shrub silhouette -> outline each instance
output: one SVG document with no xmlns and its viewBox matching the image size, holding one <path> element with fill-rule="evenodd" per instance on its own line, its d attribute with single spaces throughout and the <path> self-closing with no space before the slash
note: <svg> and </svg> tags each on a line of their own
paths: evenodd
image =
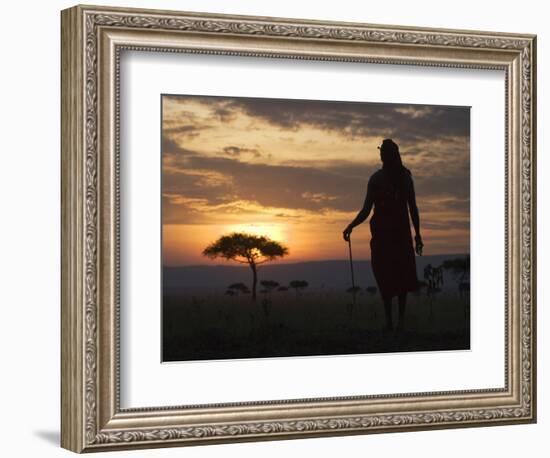
<svg viewBox="0 0 550 458">
<path fill-rule="evenodd" d="M 275 281 L 269 280 L 263 280 L 259 282 L 264 288 L 267 292 L 270 292 L 276 288 L 279 287 L 279 283 Z"/>
<path fill-rule="evenodd" d="M 265 316 L 269 316 L 272 303 L 271 298 L 271 294 L 273 290 L 279 286 L 278 282 L 270 280 L 263 280 L 259 282 L 263 286 L 263 290 L 259 291 L 267 296 L 262 299 L 262 304 Z"/>
<path fill-rule="evenodd" d="M 368 286 L 366 289 L 366 291 L 370 294 L 376 294 L 377 290 L 377 287 L 373 286 Z"/>
<path fill-rule="evenodd" d="M 252 299 L 256 301 L 257 273 L 257 266 L 264 263 L 280 258 L 288 254 L 288 248 L 278 242 L 272 240 L 267 237 L 235 232 L 221 237 L 217 240 L 209 245 L 204 249 L 202 254 L 212 259 L 220 257 L 243 264 L 248 264 L 252 271 L 253 276 L 252 285 Z"/>
<path fill-rule="evenodd" d="M 271 280 L 264 280 L 260 281 L 260 285 L 261 284 L 263 288 L 262 293 L 267 294 L 271 297 L 271 293 L 277 288 L 279 287 L 279 283 L 275 281 Z"/>
<path fill-rule="evenodd" d="M 289 285 L 291 288 L 295 289 L 296 293 L 296 296 L 298 296 L 298 294 L 301 290 L 306 288 L 310 284 L 306 281 L 300 280 L 294 280 L 290 282 Z"/>
<path fill-rule="evenodd" d="M 452 271 L 454 275 L 455 279 L 459 284 L 465 282 L 466 277 L 469 277 L 470 269 L 470 256 L 468 255 L 464 257 L 445 260 L 442 265 L 444 269 Z"/>
<path fill-rule="evenodd" d="M 243 283 L 235 283 L 228 286 L 228 291 L 230 291 L 234 294 L 240 293 L 241 294 L 250 294 L 250 289 Z"/>
</svg>

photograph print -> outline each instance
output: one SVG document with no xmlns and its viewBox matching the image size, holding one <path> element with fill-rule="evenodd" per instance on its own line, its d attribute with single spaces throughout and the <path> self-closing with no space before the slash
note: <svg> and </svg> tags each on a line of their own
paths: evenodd
<svg viewBox="0 0 550 458">
<path fill-rule="evenodd" d="M 470 107 L 454 106 L 162 94 L 162 362 L 357 354 L 470 349 Z"/>
</svg>

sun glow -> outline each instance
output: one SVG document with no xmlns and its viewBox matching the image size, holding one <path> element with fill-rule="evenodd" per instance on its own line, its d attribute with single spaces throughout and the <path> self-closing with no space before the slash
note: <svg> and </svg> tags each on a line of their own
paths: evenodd
<svg viewBox="0 0 550 458">
<path fill-rule="evenodd" d="M 258 236 L 264 236 L 276 241 L 283 242 L 287 239 L 287 233 L 286 226 L 282 224 L 268 223 L 251 223 L 247 224 L 234 224 L 225 226 L 224 233 L 241 232 Z"/>
</svg>

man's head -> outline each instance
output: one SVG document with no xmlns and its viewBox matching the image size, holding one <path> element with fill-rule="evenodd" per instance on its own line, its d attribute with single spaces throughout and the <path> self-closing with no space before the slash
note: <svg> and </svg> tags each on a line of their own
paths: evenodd
<svg viewBox="0 0 550 458">
<path fill-rule="evenodd" d="M 391 168 L 396 166 L 401 165 L 401 158 L 399 152 L 399 148 L 397 144 L 391 139 L 384 139 L 381 146 L 379 147 L 381 160 L 384 165 Z"/>
</svg>

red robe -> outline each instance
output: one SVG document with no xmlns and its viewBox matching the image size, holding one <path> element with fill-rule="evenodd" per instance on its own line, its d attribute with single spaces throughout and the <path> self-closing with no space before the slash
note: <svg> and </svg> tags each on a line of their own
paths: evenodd
<svg viewBox="0 0 550 458">
<path fill-rule="evenodd" d="M 371 236 L 371 264 L 375 278 L 382 296 L 388 298 L 405 293 L 416 290 L 417 284 L 416 264 L 409 219 L 408 202 L 410 195 L 414 192 L 412 178 L 409 171 L 405 169 L 404 173 L 398 186 L 394 184 L 387 173 L 383 169 L 373 174 L 369 182 L 369 190 L 374 206 L 374 212 L 370 222 Z"/>
</svg>

